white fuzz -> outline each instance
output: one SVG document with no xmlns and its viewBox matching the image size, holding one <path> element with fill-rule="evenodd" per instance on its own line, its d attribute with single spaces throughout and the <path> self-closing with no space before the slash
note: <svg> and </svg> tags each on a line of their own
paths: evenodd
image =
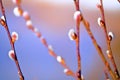
<svg viewBox="0 0 120 80">
<path fill-rule="evenodd" d="M 74 29 L 70 29 L 68 33 L 68 35 L 70 39 L 71 40 L 75 40 L 77 37 L 75 32 Z"/>
<path fill-rule="evenodd" d="M 12 36 L 11 34 L 12 38 L 12 40 L 16 41 L 17 39 L 18 41 L 18 33 L 16 32 L 12 32 Z"/>
<path fill-rule="evenodd" d="M 97 21 L 99 26 L 101 26 L 101 21 L 103 20 L 99 17 Z"/>
<path fill-rule="evenodd" d="M 108 50 L 107 49 L 106 54 L 109 55 L 110 51 Z"/>
<path fill-rule="evenodd" d="M 22 16 L 24 17 L 24 18 L 29 16 L 29 15 L 27 11 L 24 11 Z"/>
<path fill-rule="evenodd" d="M 62 57 L 61 56 L 57 56 L 57 60 L 58 62 L 62 62 Z"/>
<path fill-rule="evenodd" d="M 113 40 L 114 36 L 113 32 L 109 32 L 108 35 L 109 36 L 110 36 Z"/>
<path fill-rule="evenodd" d="M 40 31 L 36 28 L 34 28 L 34 32 L 36 33 Z"/>
<path fill-rule="evenodd" d="M 64 69 L 64 73 L 67 73 L 69 70 L 68 69 Z"/>
<path fill-rule="evenodd" d="M 48 45 L 48 49 L 52 51 L 53 51 L 53 49 L 52 45 Z"/>
<path fill-rule="evenodd" d="M 34 32 L 36 35 L 36 36 L 40 38 L 41 36 L 41 35 L 38 29 L 36 28 L 34 28 Z"/>
<path fill-rule="evenodd" d="M 32 21 L 31 20 L 27 20 L 26 25 L 28 26 L 32 26 Z"/>
<path fill-rule="evenodd" d="M 15 4 L 20 4 L 21 0 L 13 0 L 11 1 Z"/>
<path fill-rule="evenodd" d="M 106 53 L 109 58 L 111 58 L 112 57 L 109 50 L 107 50 Z"/>
<path fill-rule="evenodd" d="M 8 54 L 9 58 L 13 60 L 14 60 L 14 55 L 15 57 L 14 50 L 10 50 Z"/>
<path fill-rule="evenodd" d="M 84 77 L 81 73 L 81 79 L 84 80 Z"/>
<path fill-rule="evenodd" d="M 5 21 L 5 17 L 3 16 L 1 16 L 1 18 L 4 22 Z"/>
<path fill-rule="evenodd" d="M 15 7 L 13 11 L 14 15 L 19 17 L 20 15 L 21 17 L 21 12 L 19 8 L 17 7 Z"/>
<path fill-rule="evenodd" d="M 81 12 L 79 11 L 75 11 L 74 16 L 74 20 L 78 19 L 79 15 L 80 17 Z"/>
</svg>

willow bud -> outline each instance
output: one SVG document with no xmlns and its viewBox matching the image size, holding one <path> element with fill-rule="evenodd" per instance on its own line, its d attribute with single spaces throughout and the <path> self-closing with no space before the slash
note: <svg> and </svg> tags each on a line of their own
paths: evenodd
<svg viewBox="0 0 120 80">
<path fill-rule="evenodd" d="M 13 43 L 18 40 L 18 33 L 14 32 L 12 32 L 11 38 L 12 36 L 12 41 Z"/>
<path fill-rule="evenodd" d="M 64 69 L 64 73 L 69 76 L 75 75 L 74 74 L 71 70 L 67 69 Z"/>
<path fill-rule="evenodd" d="M 8 54 L 9 58 L 13 60 L 17 59 L 15 57 L 14 50 L 10 50 Z"/>
<path fill-rule="evenodd" d="M 113 37 L 114 39 L 114 34 L 111 32 L 109 32 L 108 35 L 110 41 L 112 41 Z"/>
<path fill-rule="evenodd" d="M 74 30 L 75 29 L 70 29 L 68 35 L 71 41 L 72 40 L 76 40 L 77 39 L 77 35 Z"/>
<path fill-rule="evenodd" d="M 102 27 L 106 26 L 105 25 L 104 21 L 99 17 L 97 21 L 99 26 Z"/>
<path fill-rule="evenodd" d="M 13 11 L 14 15 L 19 17 L 20 16 L 21 16 L 23 11 L 21 11 L 23 10 L 18 7 L 15 7 Z"/>
<path fill-rule="evenodd" d="M 14 4 L 15 4 L 19 5 L 21 2 L 21 0 L 12 0 Z"/>
</svg>

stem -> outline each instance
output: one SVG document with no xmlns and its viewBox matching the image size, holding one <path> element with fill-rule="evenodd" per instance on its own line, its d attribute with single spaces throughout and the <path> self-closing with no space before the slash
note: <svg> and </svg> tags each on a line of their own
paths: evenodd
<svg viewBox="0 0 120 80">
<path fill-rule="evenodd" d="M 54 52 L 54 50 L 50 48 L 51 44 L 50 46 L 47 41 L 43 36 L 41 33 L 42 32 L 37 31 L 37 32 L 34 30 L 38 28 L 36 28 L 31 24 L 29 29 L 29 26 L 28 28 L 30 31 L 31 29 L 33 33 L 38 35 L 35 35 L 40 39 L 41 43 L 47 48 L 50 55 L 56 59 L 57 59 L 58 55 Z M 71 76 L 75 78 L 76 78 L 75 74 L 67 65 L 64 59 L 62 57 L 62 62 L 59 62 L 64 69 L 67 69 L 72 73 L 68 76 Z M 25 18 L 22 14 L 21 16 L 25 19 L 26 22 L 30 20 L 32 23 L 32 21 L 29 14 L 27 14 L 27 18 Z M 23 15 L 24 10 L 22 8 L 20 4 L 16 4 L 18 8 L 19 7 L 22 11 L 22 13 Z M 16 61 L 16 63 L 17 63 L 17 62 Z M 19 70 L 19 67 L 18 68 Z M 66 73 L 65 72 L 65 74 L 66 74 Z"/>
<path fill-rule="evenodd" d="M 79 35 L 80 33 L 79 29 L 79 25 L 76 25 L 76 31 L 77 35 L 76 44 L 76 51 L 78 64 L 78 68 L 77 72 L 78 76 L 77 74 L 78 80 L 81 80 L 81 60 L 80 51 L 80 47 L 79 42 L 80 44 L 80 39 Z"/>
<path fill-rule="evenodd" d="M 74 4 L 75 4 L 76 11 L 79 11 L 80 10 L 79 1 L 80 0 L 74 0 Z"/>
<path fill-rule="evenodd" d="M 103 28 L 104 31 L 107 44 L 107 48 L 109 51 L 110 56 L 111 54 L 111 58 L 109 58 L 113 66 L 114 70 L 115 73 L 117 78 L 120 78 L 120 76 L 115 62 L 112 51 L 111 46 L 111 42 L 110 42 L 107 30 L 105 19 L 104 8 L 103 4 L 103 0 L 100 0 L 100 7 L 101 5 L 100 10 L 101 14 L 103 22 L 104 22 L 104 27 L 103 25 L 104 30 Z"/>
<path fill-rule="evenodd" d="M 81 62 L 80 49 L 80 44 L 79 46 L 80 42 L 80 24 L 81 18 L 80 16 L 78 20 L 77 18 L 76 25 L 76 32 L 77 36 L 76 43 L 76 51 L 78 64 L 78 66 L 77 70 L 78 68 L 77 72 L 77 76 L 78 80 L 82 80 L 81 75 Z M 74 4 L 75 4 L 76 11 L 80 11 L 79 0 L 74 0 Z"/>
<path fill-rule="evenodd" d="M 93 43 L 95 47 L 98 52 L 98 53 L 104 64 L 109 72 L 113 79 L 113 80 L 117 80 L 114 73 L 111 68 L 109 63 L 107 61 L 103 53 L 101 48 L 97 43 L 97 42 L 92 33 L 90 29 L 89 23 L 83 18 L 83 24 L 84 24 L 87 31 L 90 37 L 91 38 Z"/>
<path fill-rule="evenodd" d="M 15 63 L 17 67 L 20 80 L 24 80 L 24 77 L 21 71 L 21 69 L 16 55 L 16 51 L 14 45 L 13 41 L 12 43 L 12 38 L 10 34 L 9 27 L 8 29 L 7 21 L 5 13 L 5 10 L 2 3 L 2 0 L 0 0 L 0 4 L 2 15 L 4 16 L 5 20 L 5 25 L 4 26 L 7 32 L 7 33 L 10 43 L 12 50 L 14 50 L 15 58 Z"/>
</svg>

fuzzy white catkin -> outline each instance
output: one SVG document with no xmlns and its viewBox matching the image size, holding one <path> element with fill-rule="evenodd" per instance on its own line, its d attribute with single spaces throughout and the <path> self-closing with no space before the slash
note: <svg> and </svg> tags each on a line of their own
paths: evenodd
<svg viewBox="0 0 120 80">
<path fill-rule="evenodd" d="M 20 15 L 21 17 L 21 12 L 19 8 L 17 7 L 15 7 L 13 11 L 14 15 L 19 17 Z"/>
<path fill-rule="evenodd" d="M 9 58 L 13 60 L 14 60 L 14 54 L 15 56 L 14 51 L 15 50 L 10 50 L 8 53 Z"/>
<path fill-rule="evenodd" d="M 110 32 L 109 31 L 108 36 L 112 36 L 110 37 L 114 38 L 114 36 L 113 32 Z"/>
<path fill-rule="evenodd" d="M 27 20 L 26 25 L 28 26 L 32 26 L 32 21 L 31 20 Z"/>
<path fill-rule="evenodd" d="M 3 16 L 1 16 L 1 19 L 5 21 L 5 17 Z"/>
<path fill-rule="evenodd" d="M 62 57 L 61 56 L 57 56 L 57 60 L 58 62 L 62 62 Z"/>
<path fill-rule="evenodd" d="M 21 0 L 13 0 L 11 1 L 15 4 L 20 4 L 21 2 Z"/>
<path fill-rule="evenodd" d="M 111 52 L 108 50 L 107 49 L 106 54 L 109 54 Z"/>
<path fill-rule="evenodd" d="M 101 26 L 101 20 L 103 20 L 99 17 L 97 20 L 99 26 Z"/>
<path fill-rule="evenodd" d="M 11 36 L 14 41 L 18 40 L 18 33 L 16 32 L 12 32 L 12 35 Z"/>
<path fill-rule="evenodd" d="M 29 16 L 28 12 L 26 11 L 24 11 L 22 15 L 25 19 L 27 16 Z"/>
<path fill-rule="evenodd" d="M 67 73 L 69 70 L 68 69 L 64 69 L 64 73 Z"/>
<path fill-rule="evenodd" d="M 17 0 L 12 0 L 12 1 L 15 5 L 17 2 Z"/>
<path fill-rule="evenodd" d="M 84 77 L 81 73 L 81 76 L 82 80 L 84 80 Z"/>
<path fill-rule="evenodd" d="M 74 20 L 75 20 L 80 16 L 81 12 L 79 11 L 75 11 L 74 16 Z"/>
<path fill-rule="evenodd" d="M 40 31 L 36 28 L 34 28 L 34 32 L 36 33 Z"/>
<path fill-rule="evenodd" d="M 48 45 L 48 49 L 52 51 L 53 51 L 53 49 L 52 45 Z"/>
<path fill-rule="evenodd" d="M 68 38 L 69 36 L 70 40 L 75 40 L 77 37 L 75 32 L 74 29 L 70 29 L 68 33 Z"/>
</svg>

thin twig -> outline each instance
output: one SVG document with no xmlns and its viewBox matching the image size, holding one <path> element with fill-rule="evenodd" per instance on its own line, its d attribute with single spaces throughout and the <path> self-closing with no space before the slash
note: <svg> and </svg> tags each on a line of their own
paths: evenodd
<svg viewBox="0 0 120 80">
<path fill-rule="evenodd" d="M 76 11 L 79 11 L 80 10 L 79 1 L 80 0 L 74 0 L 74 4 L 75 4 Z"/>
<path fill-rule="evenodd" d="M 83 23 L 86 29 L 86 30 L 88 33 L 95 47 L 98 52 L 98 53 L 104 64 L 109 72 L 113 79 L 113 80 L 117 80 L 114 73 L 111 68 L 109 63 L 107 61 L 103 53 L 101 48 L 98 44 L 95 38 L 94 37 L 92 32 L 91 32 L 89 23 L 83 18 Z"/>
<path fill-rule="evenodd" d="M 29 14 L 27 13 L 29 12 L 24 11 L 21 6 L 21 3 L 15 3 L 19 9 L 20 11 L 20 16 L 21 16 L 25 19 L 26 23 L 28 29 L 31 30 L 35 35 L 36 33 L 36 35 L 40 40 L 43 45 L 48 49 L 49 54 L 57 60 L 61 65 L 64 69 L 64 72 L 65 74 L 73 77 L 76 78 L 75 73 L 71 70 L 70 69 L 67 65 L 65 61 L 62 57 L 57 55 L 54 51 L 51 45 L 49 45 L 47 41 L 43 36 L 41 32 L 39 32 L 37 28 L 33 26 L 32 21 Z M 18 12 L 19 12 L 19 11 L 18 10 Z"/>
<path fill-rule="evenodd" d="M 82 72 L 81 67 L 81 62 L 80 49 L 80 24 L 82 17 L 81 19 L 81 15 L 78 15 L 80 16 L 76 16 L 78 17 L 76 21 L 76 32 L 77 36 L 76 43 L 76 51 L 78 64 L 77 73 L 78 80 L 82 80 L 81 75 L 81 70 Z M 74 0 L 74 4 L 75 4 L 76 11 L 80 11 L 79 0 Z"/>
<path fill-rule="evenodd" d="M 108 35 L 106 24 L 105 19 L 104 9 L 103 4 L 103 0 L 100 0 L 100 7 L 99 8 L 101 13 L 102 19 L 104 25 L 102 26 L 104 31 L 107 45 L 107 50 L 109 51 L 109 55 L 112 57 L 107 57 L 110 59 L 113 66 L 114 70 L 115 73 L 117 78 L 120 78 L 120 76 L 115 62 L 112 51 L 111 46 L 111 41 Z"/>
<path fill-rule="evenodd" d="M 17 58 L 16 51 L 14 45 L 13 41 L 12 43 L 12 38 L 10 34 L 9 27 L 8 29 L 7 21 L 5 13 L 5 10 L 2 3 L 2 0 L 0 0 L 0 4 L 2 15 L 3 15 L 5 19 L 5 21 L 4 25 L 5 23 L 4 28 L 6 29 L 7 33 L 11 46 L 12 50 L 14 50 L 15 58 L 15 63 L 18 70 L 18 72 L 20 80 L 24 80 L 24 77 L 21 71 L 21 69 Z M 1 23 L 1 19 L 0 21 Z"/>
<path fill-rule="evenodd" d="M 87 31 L 92 40 L 94 45 L 98 52 L 104 64 L 107 68 L 110 74 L 114 80 L 116 80 L 116 79 L 115 75 L 111 69 L 111 68 L 104 55 L 100 47 L 97 43 L 96 40 L 93 35 L 90 29 L 89 23 L 84 19 L 82 13 L 81 14 L 81 15 L 83 23 L 84 24 Z M 79 2 L 79 0 L 74 0 L 75 6 L 76 6 L 76 10 L 79 10 L 80 12 L 80 9 L 78 5 L 79 4 L 75 2 Z"/>
</svg>

